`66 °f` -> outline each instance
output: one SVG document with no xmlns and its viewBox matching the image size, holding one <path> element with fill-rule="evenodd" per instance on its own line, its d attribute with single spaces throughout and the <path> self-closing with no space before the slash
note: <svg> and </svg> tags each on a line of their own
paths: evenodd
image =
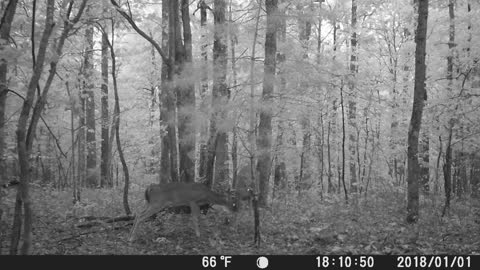
<svg viewBox="0 0 480 270">
<path fill-rule="evenodd" d="M 217 256 L 204 256 L 202 259 L 202 266 L 205 268 L 209 267 L 211 268 L 215 268 L 217 264 L 216 257 Z M 226 269 L 231 262 L 231 256 L 220 256 L 220 260 L 224 262 L 224 266 Z"/>
</svg>

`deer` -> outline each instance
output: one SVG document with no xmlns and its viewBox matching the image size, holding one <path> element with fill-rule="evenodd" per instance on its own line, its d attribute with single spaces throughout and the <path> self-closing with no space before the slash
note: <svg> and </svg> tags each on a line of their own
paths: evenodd
<svg viewBox="0 0 480 270">
<path fill-rule="evenodd" d="M 190 207 L 195 231 L 197 237 L 200 237 L 199 223 L 198 222 L 201 205 L 209 204 L 213 209 L 220 209 L 229 213 L 234 212 L 233 204 L 222 195 L 211 190 L 205 185 L 200 183 L 172 182 L 171 183 L 161 184 L 153 184 L 147 187 L 145 191 L 145 207 L 136 214 L 134 223 L 130 233 L 129 242 L 133 241 L 135 238 L 135 233 L 140 223 L 144 221 L 151 216 L 161 211 L 171 207 L 188 206 Z"/>
</svg>

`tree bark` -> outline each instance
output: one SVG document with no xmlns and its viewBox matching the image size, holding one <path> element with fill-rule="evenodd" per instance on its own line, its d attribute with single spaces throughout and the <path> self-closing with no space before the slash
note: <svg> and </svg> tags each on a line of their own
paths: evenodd
<svg viewBox="0 0 480 270">
<path fill-rule="evenodd" d="M 8 90 L 7 74 L 8 70 L 7 65 L 9 63 L 2 58 L 0 62 L 0 184 L 2 184 L 5 179 L 6 175 L 6 166 L 4 157 L 5 147 L 5 134 L 6 126 L 5 118 L 6 102 Z M 10 0 L 7 4 L 3 13 L 3 17 L 1 18 L 0 31 L 0 40 L 2 41 L 0 45 L 0 49 L 2 49 L 10 44 L 10 35 L 11 27 L 14 17 L 17 4 L 18 0 Z M 1 203 L 1 196 L 0 201 Z M 1 222 L 1 215 L 0 220 Z"/>
<path fill-rule="evenodd" d="M 6 104 L 8 89 L 7 72 L 8 74 L 8 64 L 6 60 L 2 58 L 0 61 L 0 185 L 4 184 L 7 179 L 7 170 L 5 155 L 5 150 L 6 146 L 5 141 L 5 134 L 6 126 L 5 116 Z M 10 0 L 7 4 L 3 13 L 0 24 L 0 50 L 9 45 L 11 27 L 14 17 L 18 0 Z M 2 254 L 2 247 L 6 235 L 4 230 L 0 232 L 0 254 Z M 0 208 L 0 227 L 3 226 L 2 215 L 3 217 L 3 212 Z M 0 192 L 0 206 L 3 201 L 3 193 Z"/>
<path fill-rule="evenodd" d="M 319 124 L 320 128 L 321 126 L 321 131 L 320 138 L 317 138 L 318 152 L 318 156 L 320 164 L 319 175 L 319 181 L 321 188 L 321 196 L 323 199 L 324 187 L 324 178 L 325 164 L 324 160 L 325 130 L 325 124 L 323 118 L 323 107 L 320 109 Z M 318 23 L 317 48 L 317 52 L 316 59 L 317 65 L 321 65 L 321 58 L 322 54 L 321 50 L 322 46 L 322 15 L 321 17 L 322 3 L 324 1 L 319 1 L 319 11 Z M 327 109 L 328 111 L 328 106 Z"/>
<path fill-rule="evenodd" d="M 23 222 L 22 221 L 22 213 L 23 215 L 22 206 L 23 204 L 20 192 L 17 192 L 15 203 L 14 214 L 12 228 L 11 232 L 10 245 L 9 254 L 12 255 L 17 255 L 18 251 L 18 247 L 21 235 L 21 230 Z"/>
<path fill-rule="evenodd" d="M 273 193 L 275 193 L 277 189 L 284 189 L 286 186 L 286 170 L 285 155 L 283 147 L 284 147 L 284 121 L 280 120 L 278 122 L 276 142 L 276 149 L 274 177 L 274 188 Z M 287 85 L 286 75 L 284 64 L 285 66 L 286 55 L 284 51 L 279 50 L 277 53 L 277 59 L 276 59 L 278 67 L 278 76 L 280 81 L 279 86 L 278 92 L 281 94 L 285 93 Z M 278 47 L 283 47 L 286 41 L 286 33 L 287 29 L 286 18 L 286 8 L 282 8 L 278 10 L 279 21 L 278 30 L 279 35 L 277 35 L 278 41 L 280 46 Z M 285 2 L 285 0 L 282 0 L 281 3 Z"/>
<path fill-rule="evenodd" d="M 89 25 L 85 31 L 85 38 L 86 44 L 84 56 L 84 81 L 83 85 L 85 93 L 85 112 L 86 116 L 85 120 L 86 126 L 86 181 L 88 187 L 93 188 L 97 186 L 97 175 L 96 171 L 97 161 L 96 138 L 95 99 L 93 79 L 93 74 L 94 70 L 93 63 L 93 53 L 94 47 L 93 36 L 94 32 L 93 25 Z M 87 7 L 87 12 L 88 12 L 91 7 Z"/>
<path fill-rule="evenodd" d="M 260 118 L 257 142 L 258 154 L 257 169 L 256 167 L 259 184 L 259 203 L 262 207 L 267 205 L 269 181 L 271 168 L 271 152 L 272 130 L 272 116 L 271 105 L 274 88 L 276 65 L 277 40 L 278 20 L 277 15 L 278 1 L 276 0 L 266 0 L 267 26 L 266 30 L 265 45 L 264 75 L 262 97 L 262 102 L 264 107 L 260 112 Z"/>
<path fill-rule="evenodd" d="M 161 134 L 161 155 L 160 159 L 159 182 L 162 183 L 167 183 L 171 181 L 172 170 L 172 166 L 170 158 L 170 154 L 172 146 L 170 144 L 170 138 L 168 131 L 171 130 L 171 123 L 169 122 L 172 117 L 171 111 L 173 102 L 173 98 L 170 93 L 169 74 L 169 69 L 168 60 L 163 59 L 161 70 L 161 91 L 159 92 L 160 120 L 160 124 L 167 126 L 167 134 Z M 162 38 L 161 47 L 163 51 L 168 51 L 169 45 L 169 4 L 162 2 Z"/>
<path fill-rule="evenodd" d="M 307 188 L 309 185 L 310 176 L 311 172 L 310 166 L 311 152 L 311 133 L 310 131 L 311 127 L 310 122 L 309 115 L 306 114 L 301 116 L 301 123 L 303 134 L 302 147 L 302 151 L 300 157 L 300 169 L 298 181 L 299 187 L 299 195 L 301 190 Z M 299 38 L 302 46 L 303 54 L 303 59 L 308 62 L 308 43 L 310 38 L 311 32 L 311 24 L 310 20 L 306 20 L 304 14 L 300 14 L 299 22 Z M 301 89 L 307 89 L 308 87 L 303 81 L 300 86 Z M 304 8 L 301 4 L 297 5 L 297 9 L 301 12 Z"/>
<path fill-rule="evenodd" d="M 357 106 L 354 92 L 356 87 L 355 82 L 358 71 L 357 46 L 357 34 L 356 30 L 357 24 L 357 4 L 356 0 L 352 0 L 351 13 L 351 29 L 352 27 L 351 44 L 350 69 L 351 78 L 349 80 L 349 87 L 351 95 L 348 105 L 349 110 L 348 113 L 349 127 L 350 125 L 349 136 L 349 150 L 350 154 L 349 157 L 350 181 L 352 192 L 357 192 L 357 171 L 356 167 L 357 165 L 355 160 L 356 158 L 357 138 L 356 134 L 357 130 L 356 115 L 356 108 Z"/>
<path fill-rule="evenodd" d="M 176 126 L 177 119 L 176 118 L 176 108 L 175 104 L 176 102 L 174 93 L 175 89 L 174 81 L 176 73 L 177 64 L 177 59 L 181 59 L 183 57 L 177 54 L 183 54 L 182 50 L 176 49 L 181 47 L 181 39 L 179 17 L 179 0 L 170 0 L 169 3 L 168 15 L 169 23 L 168 27 L 169 31 L 168 41 L 169 61 L 170 65 L 167 73 L 168 85 L 166 90 L 168 96 L 165 98 L 167 103 L 166 106 L 168 112 L 167 121 L 167 134 L 169 141 L 169 152 L 168 154 L 170 158 L 169 165 L 170 163 L 170 177 L 173 182 L 179 181 L 178 146 Z"/>
<path fill-rule="evenodd" d="M 476 152 L 471 154 L 471 174 L 470 172 L 471 177 L 470 184 L 471 182 L 472 196 L 474 198 L 478 198 L 480 193 L 480 155 Z"/>
<path fill-rule="evenodd" d="M 333 183 L 332 182 L 332 178 L 333 174 L 331 160 L 331 147 L 330 140 L 331 128 L 331 124 L 332 120 L 330 119 L 328 119 L 327 136 L 327 143 L 326 141 L 327 147 L 327 191 L 328 193 L 335 192 Z"/>
<path fill-rule="evenodd" d="M 426 39 L 428 12 L 428 0 L 418 0 L 418 9 L 417 30 L 415 36 L 416 49 L 415 54 L 415 74 L 414 95 L 412 113 L 408 133 L 408 148 L 407 152 L 408 162 L 408 171 L 407 180 L 408 184 L 407 191 L 407 215 L 406 219 L 408 223 L 417 223 L 419 215 L 419 180 L 421 177 L 418 155 L 419 136 L 421 128 L 422 116 L 426 94 L 425 84 L 426 82 L 426 66 L 425 62 L 426 54 Z"/>
<path fill-rule="evenodd" d="M 420 156 L 422 161 L 420 164 L 421 177 L 420 182 L 423 193 L 428 194 L 430 190 L 429 181 L 430 172 L 429 163 L 430 163 L 429 152 L 430 143 L 429 136 L 429 128 L 425 127 L 423 132 L 422 132 L 420 141 L 419 146 L 419 158 Z"/>
<path fill-rule="evenodd" d="M 451 179 L 452 157 L 452 145 L 451 147 L 453 128 L 453 121 L 451 121 L 449 131 L 445 156 L 445 162 L 443 166 L 444 180 L 445 202 L 444 207 L 442 213 L 442 217 L 448 212 L 450 207 L 451 193 L 451 186 L 452 188 Z"/>
<path fill-rule="evenodd" d="M 338 114 L 337 113 L 338 106 L 337 103 L 338 98 L 334 95 L 332 95 L 332 107 L 331 112 L 329 115 L 329 120 L 327 136 L 327 145 L 328 167 L 328 192 L 341 191 L 341 183 L 340 179 L 341 177 L 339 157 L 338 150 L 339 149 L 337 137 L 338 132 L 337 123 Z M 332 36 L 333 42 L 333 53 L 332 60 L 335 61 L 337 52 L 337 22 L 335 18 L 330 22 L 333 26 Z M 335 171 L 337 171 L 338 185 L 337 184 L 338 189 L 336 190 L 335 186 L 332 181 Z M 336 160 L 337 160 L 336 164 L 332 164 L 332 160 Z M 330 93 L 334 93 L 334 89 L 331 89 Z M 332 156 L 332 152 L 334 153 Z M 332 138 L 332 140 L 329 139 Z"/>
<path fill-rule="evenodd" d="M 86 161 L 85 156 L 86 147 L 86 142 L 85 129 L 86 131 L 85 122 L 85 104 L 84 91 L 82 88 L 79 92 L 80 107 L 78 117 L 78 122 L 79 126 L 77 136 L 78 136 L 78 140 L 77 144 L 78 148 L 78 160 L 77 175 L 78 179 L 77 183 L 81 186 L 85 186 L 86 181 Z"/>
<path fill-rule="evenodd" d="M 157 61 L 155 51 L 155 47 L 150 43 L 150 60 L 151 64 L 149 80 L 150 92 L 150 100 L 149 113 L 150 111 L 149 120 L 149 126 L 153 128 L 155 117 L 155 106 L 157 102 L 158 78 L 158 74 L 159 76 Z M 149 163 L 148 168 L 149 171 L 156 170 L 151 166 L 156 167 L 156 164 Z M 152 150 L 151 153 L 152 154 L 151 158 L 156 160 L 156 151 Z M 150 36 L 153 36 L 152 32 L 150 32 Z"/>
<path fill-rule="evenodd" d="M 249 77 L 250 81 L 249 114 L 249 122 L 248 141 L 248 145 L 250 149 L 247 149 L 249 153 L 250 177 L 254 185 L 254 194 L 258 194 L 259 189 L 259 185 L 255 167 L 257 158 L 256 149 L 256 131 L 257 126 L 255 104 L 255 100 L 254 69 L 255 65 L 256 49 L 258 34 L 260 17 L 260 13 L 262 9 L 261 5 L 258 5 L 257 13 L 255 19 L 255 28 L 252 43 L 250 61 L 250 72 Z"/>
<path fill-rule="evenodd" d="M 201 44 L 200 46 L 202 62 L 201 80 L 200 99 L 201 105 L 201 110 L 205 112 L 207 111 L 206 95 L 208 91 L 208 59 L 207 46 L 208 48 L 207 31 L 208 31 L 206 26 L 207 18 L 207 9 L 211 8 L 206 4 L 204 0 L 200 0 L 198 4 L 198 8 L 200 9 L 201 17 L 200 21 L 201 35 Z M 200 139 L 199 146 L 200 150 L 199 163 L 199 170 L 198 175 L 200 179 L 204 179 L 206 176 L 206 169 L 208 152 L 207 147 L 208 126 L 208 122 L 202 119 L 202 123 L 200 133 Z"/>
<path fill-rule="evenodd" d="M 213 56 L 214 65 L 213 88 L 213 105 L 220 105 L 217 111 L 216 122 L 218 123 L 226 120 L 227 115 L 225 106 L 230 98 L 230 92 L 227 87 L 226 81 L 227 61 L 227 34 L 225 21 L 226 5 L 225 0 L 214 0 L 214 33 Z M 227 134 L 225 130 L 221 130 L 216 128 L 215 171 L 214 176 L 217 181 L 225 181 L 228 175 L 228 167 L 226 163 L 227 159 Z"/>
<path fill-rule="evenodd" d="M 181 0 L 181 10 L 183 26 L 183 44 L 179 41 L 176 50 L 183 52 L 175 54 L 175 64 L 178 75 L 182 77 L 182 82 L 176 82 L 177 86 L 178 129 L 179 147 L 179 162 L 180 180 L 183 182 L 193 182 L 195 175 L 195 164 L 191 157 L 194 157 L 195 143 L 195 130 L 193 117 L 195 109 L 195 91 L 193 81 L 181 73 L 189 72 L 184 67 L 192 65 L 192 37 L 190 24 L 189 7 L 189 0 Z"/>
<path fill-rule="evenodd" d="M 304 189 L 308 189 L 309 185 L 310 175 L 310 169 L 311 147 L 311 142 L 310 121 L 307 115 L 302 116 L 301 122 L 303 134 L 302 143 L 302 152 L 300 158 L 299 188 L 299 192 Z"/>
<path fill-rule="evenodd" d="M 230 94 L 226 82 L 227 60 L 227 34 L 225 24 L 226 3 L 222 0 L 215 0 L 213 9 L 214 19 L 214 33 L 213 56 L 214 69 L 213 76 L 213 80 L 212 103 L 214 107 L 210 122 L 210 135 L 207 148 L 208 149 L 207 168 L 207 183 L 212 186 L 214 181 L 225 181 L 228 175 L 228 167 L 226 163 L 227 159 L 227 135 L 226 131 L 218 128 L 227 116 L 225 107 L 227 104 Z"/>
<path fill-rule="evenodd" d="M 78 179 L 76 173 L 76 166 L 75 154 L 76 156 L 75 147 L 75 116 L 78 112 L 76 106 L 76 101 L 72 94 L 70 90 L 69 83 L 65 81 L 66 89 L 67 93 L 70 100 L 70 106 L 71 112 L 70 116 L 71 124 L 70 122 L 71 147 L 72 151 L 71 152 L 71 174 L 73 202 L 74 205 L 80 201 L 80 188 L 78 183 Z"/>
<path fill-rule="evenodd" d="M 109 117 L 108 94 L 108 38 L 108 34 L 106 31 L 106 25 L 104 22 L 104 31 L 102 31 L 101 58 L 101 74 L 102 78 L 101 93 L 101 115 L 102 113 L 101 122 L 102 122 L 101 129 L 101 163 L 100 167 L 101 177 L 101 187 L 112 187 L 113 183 L 110 175 L 109 174 L 110 169 L 108 165 L 110 164 L 109 160 L 110 156 L 109 147 Z M 103 13 L 106 15 L 108 10 L 104 7 Z"/>
<path fill-rule="evenodd" d="M 342 115 L 342 151 L 341 149 L 342 155 L 342 161 L 341 176 L 339 172 L 339 179 L 341 179 L 341 183 L 343 187 L 345 198 L 346 203 L 348 204 L 348 193 L 345 181 L 345 145 L 346 137 L 345 116 L 345 110 L 343 94 L 343 81 L 342 84 L 340 88 L 340 103 Z M 339 193 L 340 191 L 340 181 L 339 183 Z M 340 169 L 338 169 L 339 171 L 340 173 Z"/>
</svg>

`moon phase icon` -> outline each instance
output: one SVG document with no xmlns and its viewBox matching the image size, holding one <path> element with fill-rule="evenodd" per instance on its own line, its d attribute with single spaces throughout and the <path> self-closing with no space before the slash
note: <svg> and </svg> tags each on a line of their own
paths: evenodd
<svg viewBox="0 0 480 270">
<path fill-rule="evenodd" d="M 256 263 L 258 268 L 263 269 L 265 269 L 268 265 L 268 260 L 267 258 L 262 256 L 258 258 Z"/>
</svg>

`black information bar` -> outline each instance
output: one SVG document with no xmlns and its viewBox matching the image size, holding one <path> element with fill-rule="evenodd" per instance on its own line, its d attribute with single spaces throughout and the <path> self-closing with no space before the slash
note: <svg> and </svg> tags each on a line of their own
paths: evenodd
<svg viewBox="0 0 480 270">
<path fill-rule="evenodd" d="M 62 269 L 80 269 L 89 270 L 105 264 L 110 269 L 121 269 L 138 270 L 147 267 L 151 270 L 158 269 L 238 269 L 246 270 L 251 269 L 291 269 L 295 270 L 322 269 L 369 269 L 373 270 L 396 269 L 480 269 L 480 255 L 178 255 L 130 256 L 48 256 L 0 256 L 1 265 L 15 265 L 20 267 L 27 264 L 40 269 L 50 269 L 58 267 Z"/>
</svg>

